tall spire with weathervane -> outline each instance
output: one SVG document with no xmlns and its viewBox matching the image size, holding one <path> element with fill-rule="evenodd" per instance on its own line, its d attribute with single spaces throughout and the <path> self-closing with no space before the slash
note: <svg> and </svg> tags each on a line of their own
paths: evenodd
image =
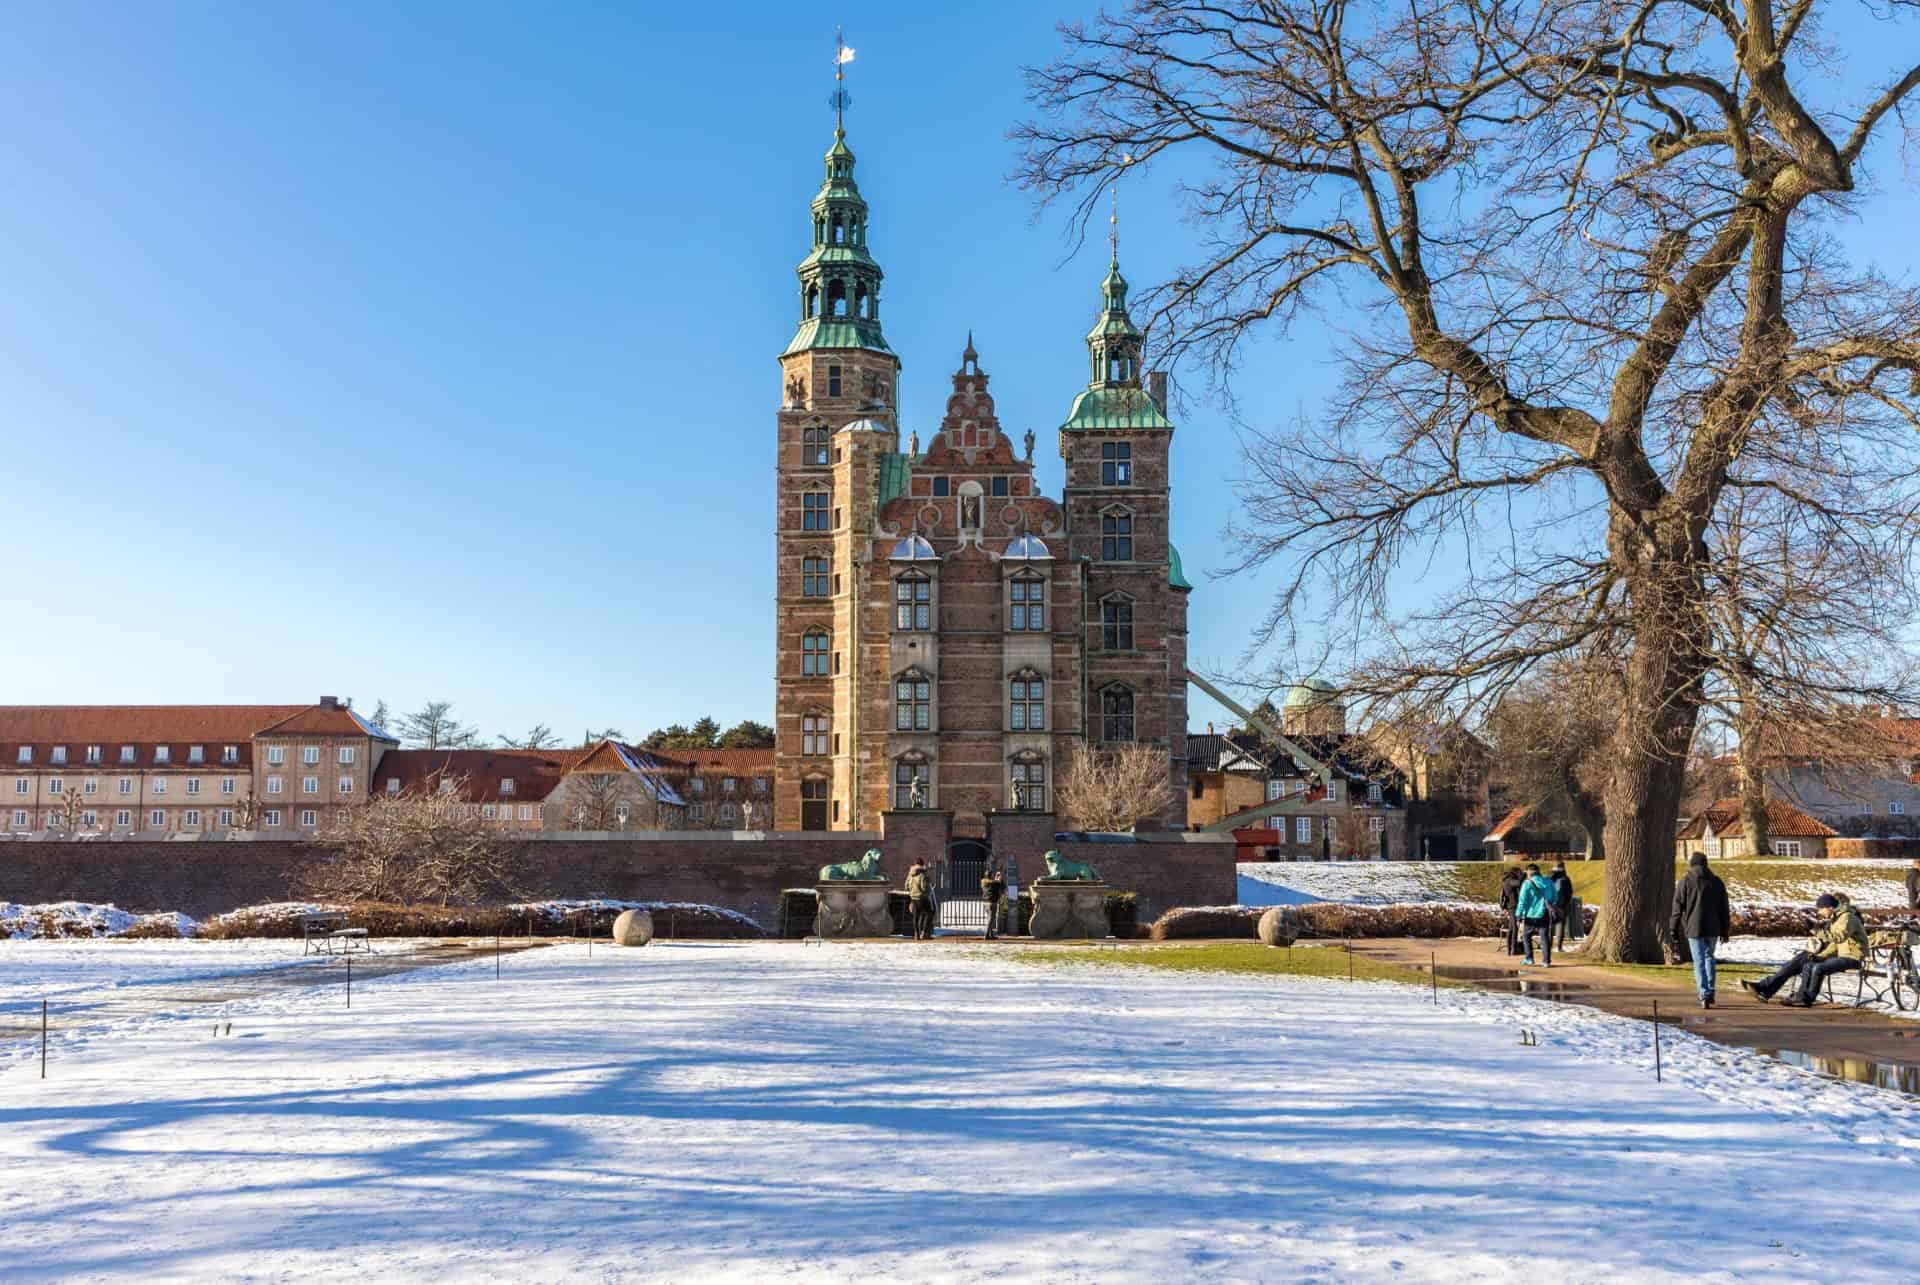
<svg viewBox="0 0 1920 1285">
<path fill-rule="evenodd" d="M 799 265 L 801 318 L 796 334 L 782 355 L 818 348 L 863 349 L 891 353 L 882 335 L 878 314 L 882 270 L 867 251 L 868 208 L 854 181 L 855 157 L 845 140 L 844 114 L 852 99 L 844 87 L 845 66 L 853 60 L 855 51 L 837 35 L 835 58 L 835 90 L 828 101 L 837 114 L 833 145 L 825 155 L 825 181 L 811 203 L 812 251 Z"/>
</svg>

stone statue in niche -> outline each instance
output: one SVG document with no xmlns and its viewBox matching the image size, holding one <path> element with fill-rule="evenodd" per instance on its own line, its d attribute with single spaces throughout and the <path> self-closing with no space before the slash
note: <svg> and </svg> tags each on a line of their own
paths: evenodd
<svg viewBox="0 0 1920 1285">
<path fill-rule="evenodd" d="M 970 494 L 962 497 L 961 502 L 961 527 L 969 529 L 977 529 L 980 525 L 980 496 Z"/>
<path fill-rule="evenodd" d="M 923 809 L 927 806 L 926 783 L 924 778 L 916 775 L 911 783 L 910 790 L 910 806 L 915 809 Z"/>
<path fill-rule="evenodd" d="M 796 374 L 788 379 L 786 386 L 787 399 L 789 407 L 801 407 L 806 403 L 807 385 L 804 376 Z"/>
</svg>

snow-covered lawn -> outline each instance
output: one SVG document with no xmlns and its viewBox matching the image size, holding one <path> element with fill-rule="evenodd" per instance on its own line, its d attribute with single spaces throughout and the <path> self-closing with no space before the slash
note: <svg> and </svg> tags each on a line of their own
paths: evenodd
<svg viewBox="0 0 1920 1285">
<path fill-rule="evenodd" d="M 302 962 L 302 942 L 297 939 L 228 941 L 164 940 L 0 940 L 0 1006 L 38 1005 L 42 997 L 59 1001 L 93 993 L 203 980 L 240 972 L 296 965 Z M 4 1065 L 8 1050 L 0 1044 L 0 1065 Z"/>
<path fill-rule="evenodd" d="M 207 1011 L 62 1042 L 44 1083 L 24 1058 L 0 1071 L 0 1271 L 10 1277 L 445 1279 L 876 1279 L 1637 1281 L 1912 1280 L 1920 1276 L 1920 1111 L 1898 1094 L 1815 1079 L 1762 1058 L 1669 1033 L 1666 1084 L 1653 1083 L 1646 1025 L 1516 997 L 1327 981 L 1034 964 L 951 944 L 814 947 L 683 943 L 633 951 L 557 946 L 510 957 L 498 983 L 490 961 L 452 965 L 357 985 L 350 1012 L 335 988 L 289 990 L 226 1007 L 233 1035 L 208 1039 Z"/>
</svg>

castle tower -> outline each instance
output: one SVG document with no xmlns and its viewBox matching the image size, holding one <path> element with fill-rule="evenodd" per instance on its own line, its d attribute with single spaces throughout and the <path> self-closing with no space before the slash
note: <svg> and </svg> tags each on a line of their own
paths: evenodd
<svg viewBox="0 0 1920 1285">
<path fill-rule="evenodd" d="M 865 603 L 861 569 L 870 554 L 881 459 L 897 454 L 897 381 L 900 363 L 886 343 L 880 324 L 881 269 L 868 250 L 869 210 L 855 182 L 855 156 L 836 126 L 822 185 L 810 205 L 811 250 L 799 265 L 799 327 L 779 358 L 783 395 L 777 422 L 776 799 L 774 828 L 784 830 L 850 828 L 855 784 L 852 766 L 860 752 L 858 722 L 861 633 L 885 618 L 886 603 Z"/>
<path fill-rule="evenodd" d="M 1180 829 L 1185 818 L 1186 625 L 1188 585 L 1169 537 L 1170 484 L 1169 455 L 1174 426 L 1165 414 L 1163 380 L 1142 370 L 1143 336 L 1128 314 L 1126 281 L 1118 263 L 1117 235 L 1095 323 L 1086 337 L 1091 377 L 1059 430 L 1059 443 L 1067 474 L 1064 494 L 1070 557 L 1082 574 L 1085 736 L 1093 745 L 1134 742 L 1166 747 L 1173 796 L 1164 823 Z"/>
</svg>

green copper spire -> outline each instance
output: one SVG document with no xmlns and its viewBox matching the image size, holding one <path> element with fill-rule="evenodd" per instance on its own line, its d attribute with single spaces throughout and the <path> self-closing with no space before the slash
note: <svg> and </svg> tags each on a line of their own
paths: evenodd
<svg viewBox="0 0 1920 1285">
<path fill-rule="evenodd" d="M 855 155 L 846 144 L 844 128 L 836 128 L 832 147 L 824 154 L 825 179 L 811 206 L 813 235 L 811 252 L 798 266 L 802 319 L 783 355 L 816 348 L 856 348 L 890 352 L 880 328 L 878 313 L 882 270 L 867 251 L 868 208 L 854 181 Z"/>
<path fill-rule="evenodd" d="M 1127 307 L 1128 285 L 1118 265 L 1116 232 L 1108 272 L 1101 284 L 1102 306 L 1095 323 L 1086 338 L 1090 360 L 1090 379 L 1087 389 L 1076 398 L 1062 431 L 1132 428 L 1173 428 L 1141 383 L 1142 334 L 1131 320 Z"/>
</svg>

